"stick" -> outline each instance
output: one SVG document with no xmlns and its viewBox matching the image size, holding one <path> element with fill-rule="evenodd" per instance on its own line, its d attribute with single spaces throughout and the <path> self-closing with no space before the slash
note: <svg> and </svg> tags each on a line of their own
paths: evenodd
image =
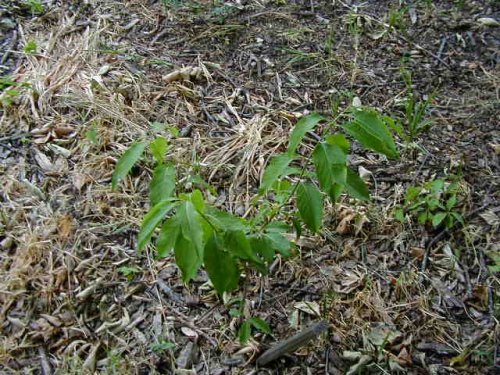
<svg viewBox="0 0 500 375">
<path fill-rule="evenodd" d="M 323 320 L 306 328 L 300 332 L 285 340 L 276 344 L 261 355 L 257 360 L 257 366 L 263 366 L 296 349 L 306 344 L 310 341 L 317 337 L 322 333 L 328 329 L 328 322 Z"/>
</svg>

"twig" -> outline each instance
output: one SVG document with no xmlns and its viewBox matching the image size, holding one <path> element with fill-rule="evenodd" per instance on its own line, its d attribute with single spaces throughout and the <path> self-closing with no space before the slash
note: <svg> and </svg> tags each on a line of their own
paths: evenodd
<svg viewBox="0 0 500 375">
<path fill-rule="evenodd" d="M 270 348 L 257 359 L 257 366 L 263 366 L 296 349 L 306 344 L 317 337 L 322 333 L 328 329 L 328 322 L 323 320 L 306 328 L 300 332 Z"/>
<path fill-rule="evenodd" d="M 440 59 L 442 54 L 447 41 L 447 37 L 445 35 L 442 40 L 439 48 L 437 53 L 437 57 Z"/>
<path fill-rule="evenodd" d="M 27 137 L 31 137 L 32 135 L 32 134 L 28 132 L 26 132 L 22 133 L 14 134 L 6 136 L 0 138 L 0 142 L 9 141 L 15 140 Z"/>
</svg>

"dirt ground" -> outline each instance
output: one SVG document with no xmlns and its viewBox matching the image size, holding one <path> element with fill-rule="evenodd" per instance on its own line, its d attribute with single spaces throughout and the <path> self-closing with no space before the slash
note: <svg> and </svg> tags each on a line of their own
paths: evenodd
<svg viewBox="0 0 500 375">
<path fill-rule="evenodd" d="M 500 374 L 499 240 L 499 88 L 500 4 L 496 1 L 318 1 L 310 0 L 210 1 L 154 0 L 5 1 L 0 3 L 0 184 L 0 372 L 4 374 L 109 374 L 393 374 Z M 249 275 L 249 283 L 223 301 L 215 293 L 203 271 L 188 285 L 183 284 L 173 257 L 157 258 L 153 246 L 140 255 L 137 251 L 137 236 L 142 218 L 149 209 L 148 188 L 152 165 L 142 161 L 114 192 L 110 181 L 117 160 L 133 141 L 161 134 L 170 139 L 169 155 L 185 175 L 200 174 L 213 188 L 210 193 L 216 205 L 241 216 L 247 211 L 269 157 L 285 149 L 290 131 L 299 117 L 312 112 L 322 113 L 331 125 L 342 124 L 353 101 L 403 119 L 402 101 L 410 92 L 402 77 L 402 64 L 412 76 L 414 92 L 420 100 L 435 94 L 425 115 L 432 125 L 410 144 L 398 139 L 402 159 L 391 161 L 355 146 L 349 163 L 363 173 L 372 193 L 372 202 L 364 203 L 345 197 L 327 208 L 327 221 L 321 235 L 304 234 L 292 259 L 276 259 L 268 276 Z M 406 188 L 437 179 L 457 181 L 461 191 L 456 209 L 466 220 L 447 230 L 421 225 L 410 215 L 403 224 L 394 218 L 394 209 L 402 204 Z M 261 369 L 254 362 L 267 348 L 321 319 L 329 321 L 328 333 Z M 246 346 L 239 343 L 237 332 L 242 320 L 230 312 L 241 298 L 246 300 L 244 315 L 262 317 L 272 329 L 272 334 L 255 333 Z M 315 131 L 321 136 L 328 128 L 324 125 Z"/>
</svg>

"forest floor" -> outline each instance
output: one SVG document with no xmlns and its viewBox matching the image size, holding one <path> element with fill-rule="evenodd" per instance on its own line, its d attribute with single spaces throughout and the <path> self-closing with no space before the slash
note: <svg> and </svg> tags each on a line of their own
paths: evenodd
<svg viewBox="0 0 500 375">
<path fill-rule="evenodd" d="M 500 7 L 497 1 L 364 1 L 267 0 L 249 1 L 130 0 L 43 1 L 3 1 L 0 7 L 1 78 L 0 85 L 0 373 L 239 374 L 341 374 L 345 373 L 474 374 L 500 372 L 499 203 L 499 85 Z M 153 245 L 140 255 L 137 251 L 137 233 L 149 207 L 148 190 L 152 164 L 141 161 L 114 192 L 110 182 L 117 161 L 132 142 L 161 134 L 169 139 L 169 156 L 186 175 L 199 175 L 214 188 L 203 191 L 220 207 L 238 215 L 249 214 L 263 170 L 270 157 L 286 148 L 290 131 L 301 116 L 317 111 L 333 126 L 343 125 L 353 102 L 405 121 L 405 105 L 412 94 L 421 102 L 431 98 L 423 116 L 430 124 L 411 140 L 397 139 L 402 158 L 393 161 L 364 150 L 354 143 L 349 163 L 365 177 L 373 198 L 367 204 L 342 195 L 339 202 L 326 208 L 327 219 L 320 235 L 304 232 L 291 259 L 276 258 L 268 275 L 248 274 L 247 285 L 221 301 L 202 272 L 188 286 L 183 283 L 173 257 L 157 258 Z M 419 222 L 408 206 L 403 222 L 394 218 L 410 186 L 423 186 L 433 181 L 443 181 L 434 198 L 424 189 L 418 198 L 431 215 L 437 214 L 425 199 L 458 197 L 448 210 L 464 217 L 449 229 Z M 265 367 L 257 368 L 254 362 L 265 349 L 321 319 L 328 320 L 328 332 Z M 243 320 L 233 312 L 241 298 L 245 300 L 244 315 L 263 318 L 271 328 L 271 335 L 256 331 L 248 343 L 240 344 L 237 331 Z M 412 74 L 412 85 L 404 84 L 404 72 Z M 312 137 L 301 146 L 307 151 L 315 141 Z M 184 67 L 197 74 L 173 74 Z M 315 134 L 322 136 L 328 127 L 322 125 Z"/>
</svg>

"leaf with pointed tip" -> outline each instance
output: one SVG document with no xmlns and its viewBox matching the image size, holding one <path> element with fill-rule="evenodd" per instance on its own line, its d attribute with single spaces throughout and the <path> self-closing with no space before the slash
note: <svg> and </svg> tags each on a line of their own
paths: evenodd
<svg viewBox="0 0 500 375">
<path fill-rule="evenodd" d="M 344 125 L 345 130 L 365 147 L 385 155 L 391 159 L 396 159 L 400 157 L 391 134 L 386 125 L 380 118 L 377 112 L 373 110 L 355 110 L 354 115 L 354 120 Z"/>
<path fill-rule="evenodd" d="M 157 252 L 160 257 L 166 257 L 170 251 L 174 249 L 176 242 L 178 237 L 181 232 L 181 228 L 178 221 L 177 217 L 173 216 L 165 221 L 160 231 L 160 233 L 156 242 L 156 246 Z"/>
<path fill-rule="evenodd" d="M 164 161 L 165 156 L 168 148 L 168 143 L 167 139 L 161 136 L 158 136 L 157 138 L 150 143 L 150 149 L 154 157 L 158 163 L 162 164 Z"/>
<path fill-rule="evenodd" d="M 350 169 L 347 170 L 347 175 L 345 188 L 348 194 L 357 199 L 366 201 L 370 200 L 370 196 L 369 191 L 365 183 L 358 174 Z"/>
<path fill-rule="evenodd" d="M 295 154 L 296 149 L 306 134 L 314 129 L 318 122 L 324 119 L 322 116 L 316 113 L 314 113 L 309 115 L 302 117 L 297 123 L 294 128 L 290 137 L 287 153 L 291 155 Z"/>
<path fill-rule="evenodd" d="M 246 344 L 250 338 L 251 334 L 251 327 L 250 322 L 246 321 L 244 322 L 243 322 L 239 329 L 238 334 L 240 343 L 243 345 L 247 345 Z"/>
<path fill-rule="evenodd" d="M 141 227 L 138 237 L 138 247 L 139 251 L 141 250 L 148 244 L 155 229 L 158 225 L 164 218 L 167 213 L 177 206 L 177 200 L 174 198 L 169 198 L 157 204 L 149 211 L 144 218 Z"/>
<path fill-rule="evenodd" d="M 205 216 L 212 225 L 221 230 L 237 230 L 248 231 L 250 228 L 247 222 L 243 219 L 239 217 L 233 215 L 226 211 L 223 211 L 213 207 L 209 206 L 206 209 Z"/>
<path fill-rule="evenodd" d="M 153 177 L 150 183 L 150 198 L 152 205 L 155 205 L 164 199 L 172 197 L 175 190 L 176 184 L 176 172 L 174 167 L 161 164 L 156 166 L 153 172 Z"/>
<path fill-rule="evenodd" d="M 217 292 L 221 295 L 225 292 L 233 291 L 238 285 L 240 274 L 237 262 L 223 247 L 223 243 L 215 233 L 206 243 L 204 253 L 204 264 L 209 277 Z"/>
<path fill-rule="evenodd" d="M 447 213 L 445 212 L 438 212 L 432 216 L 432 224 L 435 228 L 439 226 L 445 218 L 447 215 Z"/>
<path fill-rule="evenodd" d="M 270 334 L 272 332 L 271 331 L 270 327 L 266 321 L 258 317 L 254 317 L 249 320 L 249 321 L 256 329 L 264 333 Z"/>
<path fill-rule="evenodd" d="M 224 233 L 223 238 L 224 248 L 228 250 L 233 255 L 245 260 L 250 260 L 262 264 L 262 261 L 258 258 L 253 250 L 247 237 L 243 231 L 232 230 Z"/>
<path fill-rule="evenodd" d="M 343 150 L 338 146 L 325 143 L 319 143 L 315 148 L 312 155 L 316 169 L 316 173 L 321 187 L 325 192 L 329 192 L 334 182 L 343 186 L 346 182 L 346 177 L 347 169 L 346 165 L 347 157 Z"/>
<path fill-rule="evenodd" d="M 328 192 L 328 194 L 330 198 L 333 203 L 337 202 L 338 200 L 345 188 L 345 185 L 342 185 L 335 183 L 334 182 Z M 346 173 L 346 177 L 347 179 L 347 175 Z"/>
<path fill-rule="evenodd" d="M 192 202 L 186 201 L 177 208 L 177 214 L 183 237 L 191 242 L 197 253 L 198 259 L 203 259 L 204 241 L 203 243 L 204 231 L 202 223 L 204 221 L 196 209 Z"/>
<path fill-rule="evenodd" d="M 273 260 L 275 253 L 272 244 L 270 240 L 264 236 L 260 235 L 249 235 L 249 241 L 253 251 L 261 256 L 265 261 L 269 263 Z"/>
<path fill-rule="evenodd" d="M 334 134 L 326 137 L 326 142 L 332 145 L 335 145 L 339 147 L 343 150 L 345 154 L 348 154 L 350 149 L 350 143 L 343 134 Z"/>
<path fill-rule="evenodd" d="M 203 195 L 201 191 L 197 189 L 191 193 L 191 201 L 195 207 L 199 212 L 204 213 L 205 209 L 205 203 Z"/>
<path fill-rule="evenodd" d="M 299 183 L 296 194 L 297 196 L 297 204 L 300 215 L 302 219 L 308 228 L 315 233 L 319 231 L 322 223 L 323 213 L 323 199 L 320 191 L 313 185 L 309 183 Z"/>
<path fill-rule="evenodd" d="M 259 191 L 262 194 L 272 187 L 273 184 L 285 175 L 285 171 L 286 172 L 290 163 L 294 160 L 294 156 L 286 154 L 282 154 L 276 156 L 272 158 L 269 164 L 266 168 L 264 172 L 262 180 Z"/>
<path fill-rule="evenodd" d="M 143 153 L 147 143 L 141 142 L 137 143 L 133 143 L 125 153 L 121 156 L 116 165 L 115 170 L 112 177 L 112 189 L 114 190 L 119 182 L 125 177 L 126 177 L 132 168 L 139 159 Z"/>
<path fill-rule="evenodd" d="M 180 269 L 182 273 L 182 277 L 183 281 L 187 283 L 191 280 L 196 277 L 197 272 L 200 267 L 202 263 L 202 259 L 200 256 L 200 252 L 197 245 L 192 241 L 183 235 L 179 235 L 176 242 L 174 251 L 176 263 Z"/>
</svg>

